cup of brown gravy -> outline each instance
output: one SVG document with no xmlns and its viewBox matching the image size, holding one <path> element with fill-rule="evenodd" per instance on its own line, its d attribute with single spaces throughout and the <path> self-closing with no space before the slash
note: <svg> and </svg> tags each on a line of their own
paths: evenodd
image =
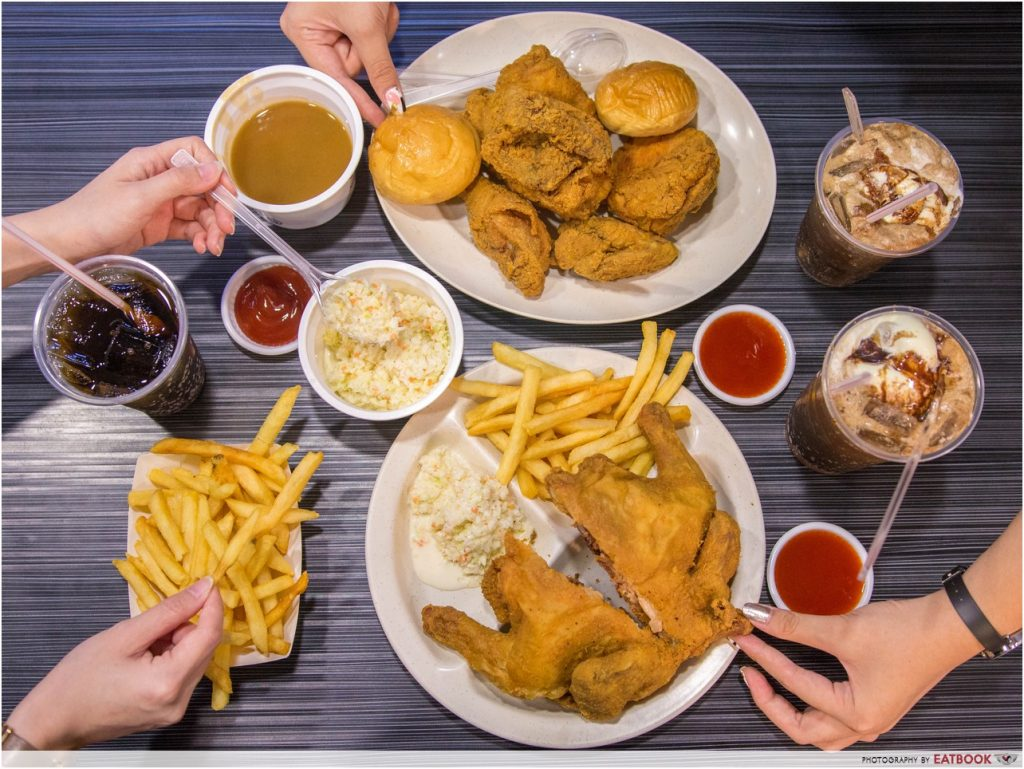
<svg viewBox="0 0 1024 769">
<path fill-rule="evenodd" d="M 219 96 L 208 117 L 203 138 L 225 166 L 239 190 L 239 200 L 263 215 L 271 224 L 293 229 L 316 227 L 335 217 L 344 208 L 352 194 L 355 173 L 363 147 L 362 121 L 353 99 L 341 85 L 328 76 L 305 66 L 279 65 L 256 70 L 238 79 Z"/>
<path fill-rule="evenodd" d="M 78 266 L 138 309 L 161 320 L 164 329 L 159 333 L 143 331 L 122 313 L 67 276 L 58 277 L 43 296 L 35 316 L 33 336 L 34 356 L 45 378 L 62 394 L 84 403 L 103 406 L 125 405 L 156 416 L 177 413 L 193 403 L 205 383 L 205 366 L 189 333 L 184 301 L 176 286 L 164 273 L 143 260 L 128 256 L 110 255 L 84 260 Z"/>
</svg>

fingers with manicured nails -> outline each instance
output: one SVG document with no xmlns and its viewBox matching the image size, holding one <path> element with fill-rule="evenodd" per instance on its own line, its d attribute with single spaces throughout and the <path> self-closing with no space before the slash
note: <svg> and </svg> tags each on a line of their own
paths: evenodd
<svg viewBox="0 0 1024 769">
<path fill-rule="evenodd" d="M 849 688 L 843 683 L 835 684 L 827 678 L 797 665 L 784 654 L 755 636 L 749 635 L 733 638 L 737 646 L 756 662 L 782 686 L 809 705 L 830 714 L 842 714 L 850 704 L 846 700 L 849 694 Z"/>
<path fill-rule="evenodd" d="M 205 603 L 213 585 L 211 577 L 205 577 L 187 588 L 166 599 L 154 607 L 119 625 L 120 633 L 129 639 L 130 651 L 141 652 L 148 649 L 158 639 L 172 632 L 181 625 L 187 622 Z"/>
<path fill-rule="evenodd" d="M 194 195 L 203 193 L 215 187 L 221 175 L 220 166 L 214 162 L 209 162 L 196 166 L 171 168 L 148 179 L 138 182 L 138 193 L 155 205 L 185 195 Z"/>
<path fill-rule="evenodd" d="M 796 613 L 777 608 L 747 603 L 742 610 L 745 616 L 760 630 L 775 637 L 813 647 L 835 655 L 843 639 L 842 626 L 847 622 L 844 615 L 824 616 Z"/>
<path fill-rule="evenodd" d="M 175 665 L 180 665 L 184 668 L 202 671 L 208 663 L 216 647 L 222 639 L 223 623 L 223 606 L 218 589 L 209 591 L 201 608 L 198 622 L 190 627 L 168 653 Z"/>
<path fill-rule="evenodd" d="M 858 737 L 855 733 L 838 720 L 813 708 L 801 713 L 781 696 L 777 694 L 763 674 L 753 668 L 741 667 L 741 674 L 757 707 L 764 713 L 766 717 L 795 742 L 802 745 L 812 744 L 826 750 L 838 750 L 856 741 Z"/>
<path fill-rule="evenodd" d="M 399 85 L 398 76 L 390 54 L 385 30 L 381 29 L 365 37 L 353 41 L 355 47 L 369 80 L 377 95 L 379 100 L 383 100 L 384 94 L 389 90 Z"/>
</svg>

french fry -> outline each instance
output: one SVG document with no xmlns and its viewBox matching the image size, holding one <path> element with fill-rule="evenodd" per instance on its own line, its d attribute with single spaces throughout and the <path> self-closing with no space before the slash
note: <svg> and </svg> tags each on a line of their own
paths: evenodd
<svg viewBox="0 0 1024 769">
<path fill-rule="evenodd" d="M 286 511 L 295 506 L 305 486 L 323 459 L 323 452 L 309 452 L 303 458 L 285 482 L 284 486 L 266 515 L 259 518 L 260 524 L 257 533 L 262 533 L 270 530 L 278 524 Z"/>
<path fill-rule="evenodd" d="M 592 372 L 580 370 L 546 378 L 540 381 L 535 398 L 543 398 L 562 393 L 574 392 L 589 386 L 594 382 L 594 376 Z M 517 407 L 521 392 L 521 384 L 516 391 L 479 404 L 467 411 L 464 418 L 466 427 L 470 427 L 480 421 L 513 410 Z"/>
<path fill-rule="evenodd" d="M 299 448 L 298 444 L 290 443 L 286 443 L 271 451 L 268 456 L 273 463 L 284 466 L 290 458 Z"/>
<path fill-rule="evenodd" d="M 167 576 L 161 565 L 153 555 L 144 542 L 136 542 L 136 552 L 146 566 L 149 574 L 152 579 L 154 584 L 164 595 L 168 597 L 178 592 L 180 588 Z"/>
<path fill-rule="evenodd" d="M 172 552 L 162 538 L 157 530 L 144 519 L 140 518 L 135 525 L 141 541 L 146 547 L 153 558 L 159 566 L 159 571 L 163 572 L 170 580 L 180 586 L 187 584 L 188 576 L 186 572 L 174 558 Z"/>
<path fill-rule="evenodd" d="M 511 429 L 515 419 L 515 413 L 508 413 L 478 421 L 471 426 L 467 428 L 467 433 L 472 436 L 481 436 L 491 432 L 500 431 L 507 431 Z"/>
<path fill-rule="evenodd" d="M 270 553 L 267 563 L 268 567 L 282 574 L 294 575 L 294 570 L 291 564 L 285 558 L 282 554 L 272 547 Z"/>
<path fill-rule="evenodd" d="M 186 554 L 186 544 L 180 529 L 171 516 L 164 493 L 157 489 L 150 499 L 151 519 L 169 546 L 174 557 L 180 563 Z"/>
<path fill-rule="evenodd" d="M 253 586 L 240 564 L 233 564 L 227 570 L 227 575 L 238 592 L 245 610 L 246 620 L 255 646 L 260 653 L 265 654 L 270 653 L 267 641 L 267 624 L 262 607 L 255 595 Z"/>
<path fill-rule="evenodd" d="M 485 381 L 471 380 L 467 380 L 462 377 L 456 377 L 448 387 L 462 394 L 490 398 L 495 398 L 513 393 L 519 388 L 514 385 L 506 385 Z"/>
<path fill-rule="evenodd" d="M 230 512 L 226 512 L 216 523 L 217 526 L 226 542 L 232 533 L 234 528 L 235 516 Z"/>
<path fill-rule="evenodd" d="M 260 577 L 266 576 L 264 580 L 256 579 L 257 586 L 253 590 L 258 599 L 264 599 L 272 597 L 291 587 L 295 581 L 290 575 L 282 575 L 275 578 L 270 578 L 269 573 L 265 571 L 260 573 Z"/>
<path fill-rule="evenodd" d="M 240 597 L 237 591 L 227 587 L 217 586 L 224 606 L 231 609 L 236 608 L 240 602 Z"/>
<path fill-rule="evenodd" d="M 260 519 L 252 515 L 235 533 L 228 543 L 219 561 L 213 576 L 215 581 L 219 581 L 227 572 L 228 568 L 238 560 L 243 548 L 247 545 L 251 545 L 251 541 L 256 531 Z"/>
<path fill-rule="evenodd" d="M 180 528 L 182 524 L 182 518 L 181 514 L 182 508 L 182 491 L 167 491 L 164 496 L 173 521 Z"/>
<path fill-rule="evenodd" d="M 183 563 L 185 571 L 191 574 L 193 569 L 192 565 L 196 550 L 196 540 L 198 532 L 198 493 L 190 491 L 183 496 L 182 515 L 182 533 L 187 549 L 187 554 Z"/>
<path fill-rule="evenodd" d="M 218 561 L 222 558 L 228 546 L 228 541 L 224 536 L 219 527 L 215 524 L 211 522 L 207 522 L 203 527 L 202 532 L 209 549 L 216 557 Z"/>
<path fill-rule="evenodd" d="M 525 467 L 537 480 L 543 482 L 546 477 L 552 470 L 551 466 L 542 460 L 527 460 L 521 462 L 521 466 Z M 484 436 L 500 451 L 504 452 L 507 448 L 509 444 L 509 438 L 508 434 L 502 431 L 498 431 Z"/>
<path fill-rule="evenodd" d="M 274 499 L 274 495 L 257 473 L 251 468 L 244 465 L 235 465 L 232 469 L 242 489 L 253 499 L 261 504 L 268 505 L 272 504 Z"/>
<path fill-rule="evenodd" d="M 512 346 L 495 341 L 492 345 L 492 354 L 497 361 L 507 366 L 523 371 L 529 366 L 534 366 L 540 368 L 542 373 L 545 377 L 554 377 L 568 373 L 566 370 L 545 362 L 527 353 L 518 350 Z"/>
<path fill-rule="evenodd" d="M 112 563 L 134 592 L 140 607 L 145 611 L 159 603 L 160 599 L 149 585 L 149 583 L 129 561 L 114 559 Z"/>
<path fill-rule="evenodd" d="M 607 428 L 606 429 L 588 430 L 571 433 L 562 437 L 543 441 L 538 441 L 523 452 L 523 459 L 542 459 L 554 454 L 568 450 L 597 439 L 608 432 Z"/>
<path fill-rule="evenodd" d="M 519 467 L 516 472 L 516 478 L 521 493 L 528 499 L 533 499 L 537 497 L 538 493 L 536 482 L 533 477 L 524 467 Z"/>
<path fill-rule="evenodd" d="M 619 397 L 619 392 L 608 392 L 581 403 L 554 411 L 547 414 L 535 416 L 526 424 L 525 428 L 527 435 L 535 435 L 548 429 L 553 428 L 562 422 L 589 416 L 615 403 Z"/>
<path fill-rule="evenodd" d="M 213 457 L 220 455 L 233 464 L 240 464 L 250 467 L 268 478 L 281 482 L 285 481 L 285 474 L 282 468 L 263 456 L 257 455 L 248 451 L 205 440 L 174 438 L 167 438 L 160 441 L 152 447 L 151 452 L 158 454 L 174 453 L 192 455 L 199 457 Z"/>
<path fill-rule="evenodd" d="M 298 384 L 285 390 L 279 397 L 277 401 L 268 414 L 248 449 L 250 453 L 262 457 L 267 455 L 284 425 L 288 420 L 301 388 Z"/>
<path fill-rule="evenodd" d="M 265 568 L 269 560 L 276 538 L 271 534 L 264 534 L 260 539 L 257 545 L 255 554 L 246 567 L 247 574 L 251 579 L 255 579 Z"/>
<path fill-rule="evenodd" d="M 665 329 L 662 333 L 651 369 L 636 398 L 620 420 L 620 428 L 635 422 L 643 406 L 650 400 L 660 383 L 676 334 L 672 329 Z"/>
<path fill-rule="evenodd" d="M 212 459 L 205 459 L 200 462 L 199 476 L 208 478 L 212 477 L 213 464 Z"/>
<path fill-rule="evenodd" d="M 288 527 L 284 523 L 280 523 L 271 530 L 271 533 L 275 535 L 276 540 L 275 545 L 281 554 L 286 554 L 288 549 L 290 534 Z"/>
<path fill-rule="evenodd" d="M 208 496 L 223 498 L 231 496 L 235 491 L 236 486 L 232 483 L 224 484 L 217 484 L 212 478 L 193 474 L 185 468 L 180 467 L 172 470 L 172 476 L 186 488 Z"/>
<path fill-rule="evenodd" d="M 691 367 L 695 355 L 689 351 L 685 351 L 681 355 L 671 373 L 658 387 L 652 397 L 651 402 L 667 405 L 678 391 Z"/>
<path fill-rule="evenodd" d="M 678 406 L 668 406 L 667 409 L 669 416 L 674 425 L 688 425 L 691 419 L 691 411 L 689 407 L 684 405 Z"/>
<path fill-rule="evenodd" d="M 272 625 L 279 621 L 284 620 L 293 599 L 305 592 L 308 586 L 308 573 L 304 570 L 300 576 L 290 588 L 284 591 L 278 596 L 278 600 L 273 609 L 265 615 L 265 620 L 268 625 Z"/>
<path fill-rule="evenodd" d="M 631 472 L 640 477 L 647 477 L 647 476 L 654 464 L 654 456 L 652 451 L 644 451 L 635 457 L 628 468 Z"/>
<path fill-rule="evenodd" d="M 212 681 L 216 687 L 229 694 L 233 692 L 230 676 L 227 669 L 218 664 L 214 661 L 211 661 L 206 668 L 204 675 Z"/>
<path fill-rule="evenodd" d="M 617 421 L 614 419 L 601 419 L 590 417 L 586 417 L 576 420 L 572 420 L 561 423 L 554 428 L 555 432 L 559 434 L 566 435 L 577 432 L 589 430 L 603 430 L 608 433 L 617 427 Z"/>
<path fill-rule="evenodd" d="M 128 496 L 128 503 L 130 507 L 136 510 L 144 512 L 149 509 L 149 500 L 156 490 L 154 489 L 141 489 L 139 490 L 130 490 Z"/>
<path fill-rule="evenodd" d="M 160 468 L 154 468 L 149 472 L 148 477 L 149 481 L 155 486 L 159 488 L 182 490 L 186 488 L 184 484 L 165 470 Z"/>
<path fill-rule="evenodd" d="M 622 399 L 613 412 L 613 418 L 620 420 L 634 401 L 641 388 L 646 380 L 654 360 L 658 344 L 657 323 L 649 320 L 642 322 L 641 327 L 643 340 L 635 369 L 628 388 Z"/>
<path fill-rule="evenodd" d="M 207 566 L 209 547 L 204 534 L 204 527 L 211 522 L 210 518 L 208 497 L 199 495 L 196 526 L 195 543 L 189 572 L 192 579 L 196 580 L 206 575 L 208 570 Z"/>
<path fill-rule="evenodd" d="M 571 466 L 577 466 L 587 457 L 602 453 L 620 444 L 642 435 L 639 425 L 633 424 L 614 431 L 583 445 L 577 447 L 571 451 L 568 459 Z"/>
<path fill-rule="evenodd" d="M 503 485 L 507 485 L 514 475 L 525 447 L 527 436 L 526 425 L 533 417 L 535 404 L 540 383 L 541 369 L 535 366 L 527 366 L 524 371 L 518 403 L 515 412 L 515 419 L 509 434 L 509 443 L 503 455 L 496 474 L 497 481 Z"/>
<path fill-rule="evenodd" d="M 604 452 L 604 454 L 608 459 L 617 464 L 630 460 L 645 451 L 649 449 L 649 444 L 646 438 L 640 436 L 624 443 L 622 443 Z"/>
<path fill-rule="evenodd" d="M 155 582 L 153 578 L 144 562 L 136 555 L 126 554 L 126 559 L 151 585 Z"/>
</svg>

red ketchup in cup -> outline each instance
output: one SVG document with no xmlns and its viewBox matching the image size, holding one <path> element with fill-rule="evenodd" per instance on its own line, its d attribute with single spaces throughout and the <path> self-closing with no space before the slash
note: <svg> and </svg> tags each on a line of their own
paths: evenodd
<svg viewBox="0 0 1024 769">
<path fill-rule="evenodd" d="M 235 296 L 233 311 L 238 325 L 243 334 L 254 342 L 270 347 L 287 345 L 297 339 L 301 315 L 312 294 L 310 287 L 296 270 L 286 265 L 274 265 L 254 273 L 246 279 Z"/>
</svg>

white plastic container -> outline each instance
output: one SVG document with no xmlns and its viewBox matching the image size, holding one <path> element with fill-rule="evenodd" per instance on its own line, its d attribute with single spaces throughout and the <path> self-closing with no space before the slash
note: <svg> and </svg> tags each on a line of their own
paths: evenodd
<svg viewBox="0 0 1024 769">
<path fill-rule="evenodd" d="M 354 100 L 342 86 L 329 76 L 308 67 L 293 65 L 277 65 L 260 69 L 243 76 L 228 87 L 218 98 L 210 112 L 205 126 L 204 141 L 225 165 L 232 139 L 245 121 L 270 104 L 288 100 L 303 99 L 322 107 L 342 121 L 352 141 L 352 156 L 341 177 L 324 192 L 306 201 L 287 205 L 267 204 L 251 199 L 240 191 L 238 197 L 245 205 L 258 212 L 271 224 L 290 229 L 305 229 L 323 224 L 337 216 L 347 203 L 353 191 L 355 172 L 361 157 L 364 141 L 362 120 Z"/>
<path fill-rule="evenodd" d="M 435 303 L 444 314 L 449 330 L 449 359 L 444 372 L 438 382 L 423 398 L 402 408 L 388 411 L 379 411 L 360 408 L 337 395 L 328 383 L 324 368 L 324 326 L 322 313 L 316 301 L 310 301 L 305 308 L 299 327 L 298 350 L 301 367 L 313 390 L 327 403 L 339 411 L 357 418 L 372 421 L 388 421 L 407 417 L 424 409 L 443 394 L 455 376 L 461 363 L 464 340 L 461 316 L 451 296 L 435 278 L 421 269 L 401 262 L 389 260 L 373 260 L 352 265 L 338 272 L 338 276 L 351 277 L 383 284 L 387 287 L 423 296 Z"/>
</svg>

